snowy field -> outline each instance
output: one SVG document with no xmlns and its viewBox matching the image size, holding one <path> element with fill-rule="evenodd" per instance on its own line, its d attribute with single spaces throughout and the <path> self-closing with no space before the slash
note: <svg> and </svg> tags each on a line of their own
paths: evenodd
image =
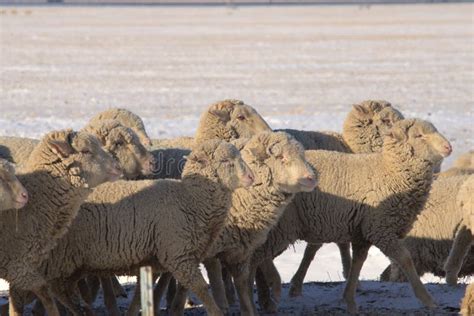
<svg viewBox="0 0 474 316">
<path fill-rule="evenodd" d="M 339 131 L 351 104 L 366 99 L 387 99 L 409 117 L 418 117 L 430 120 L 453 142 L 454 154 L 445 162 L 446 167 L 458 154 L 473 148 L 474 72 L 474 4 L 438 4 L 434 5 L 221 7 L 0 7 L 0 135 L 39 137 L 47 131 L 68 127 L 79 128 L 95 113 L 112 106 L 126 107 L 142 116 L 152 137 L 165 138 L 194 134 L 199 115 L 208 104 L 224 98 L 238 98 L 255 107 L 273 127 Z M 407 288 L 365 281 L 362 288 L 376 293 L 377 309 L 367 309 L 368 313 L 387 313 L 395 305 L 406 307 L 410 313 L 420 307 Z M 339 253 L 335 245 L 326 245 L 318 254 L 308 273 L 306 281 L 343 281 Z M 336 314 L 342 291 L 342 283 L 330 283 L 317 292 L 318 284 L 308 285 L 310 307 L 297 309 L 304 303 L 284 299 L 295 313 L 312 314 L 316 305 L 328 304 Z M 276 260 L 284 281 L 288 282 L 300 262 L 305 244 L 300 242 Z M 377 250 L 372 248 L 360 276 L 365 280 L 376 280 L 389 261 Z M 434 284 L 429 286 L 439 300 L 450 300 L 439 312 L 454 311 L 463 290 Z M 425 275 L 424 282 L 444 282 L 438 278 Z M 406 303 L 401 299 L 393 300 L 398 294 L 408 296 Z M 385 287 L 389 287 L 388 295 L 382 296 Z"/>
</svg>

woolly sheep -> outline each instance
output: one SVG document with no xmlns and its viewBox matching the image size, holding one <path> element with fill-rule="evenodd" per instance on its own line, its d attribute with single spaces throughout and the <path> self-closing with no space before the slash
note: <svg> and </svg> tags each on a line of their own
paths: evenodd
<svg viewBox="0 0 474 316">
<path fill-rule="evenodd" d="M 43 304 L 51 308 L 54 304 L 37 285 L 41 282 L 41 277 L 36 270 L 47 257 L 49 252 L 55 245 L 57 240 L 65 234 L 69 226 L 76 215 L 80 205 L 90 192 L 92 188 L 104 182 L 117 179 L 121 174 L 113 158 L 102 150 L 96 138 L 89 134 L 69 130 L 48 133 L 35 148 L 30 156 L 18 178 L 30 194 L 30 199 L 28 203 L 23 209 L 3 211 L 0 226 L 0 277 L 8 281 L 10 285 L 21 290 L 30 290 L 43 300 Z M 15 298 L 13 294 L 10 303 L 11 316 L 21 313 L 21 308 L 16 310 Z M 53 308 L 51 315 L 56 315 Z"/>
<path fill-rule="evenodd" d="M 296 136 L 298 140 L 302 141 L 306 150 L 317 149 L 337 151 L 341 152 L 364 153 L 381 152 L 383 141 L 383 136 L 392 126 L 396 122 L 403 119 L 403 115 L 388 102 L 381 100 L 367 100 L 354 105 L 345 120 L 342 134 L 322 132 L 324 133 L 287 130 L 291 134 Z M 293 297 L 301 295 L 304 279 L 310 264 L 314 258 L 316 253 L 323 244 L 308 244 L 305 250 L 303 258 L 297 271 L 291 280 L 289 295 Z M 341 255 L 343 266 L 343 274 L 346 279 L 349 273 L 351 258 L 349 244 L 338 244 Z M 279 302 L 279 291 L 280 285 L 277 275 L 268 279 L 278 282 L 270 285 L 272 287 L 275 300 Z M 270 304 L 266 306 L 261 306 L 267 311 L 273 311 L 276 307 L 272 302 L 268 302 L 262 298 L 260 301 Z"/>
<path fill-rule="evenodd" d="M 203 302 L 211 315 L 220 315 L 219 309 L 207 292 L 207 286 L 198 268 L 200 260 L 222 228 L 227 215 L 231 200 L 231 192 L 239 186 L 247 186 L 252 184 L 253 175 L 241 158 L 237 149 L 228 143 L 214 140 L 197 145 L 187 160 L 181 181 L 168 179 L 160 180 L 123 181 L 98 187 L 81 207 L 79 214 L 69 232 L 51 253 L 49 259 L 42 265 L 41 270 L 53 293 L 63 304 L 77 314 L 81 313 L 80 307 L 74 304 L 75 282 L 86 273 L 124 273 L 145 264 L 152 264 L 158 269 L 172 272 L 175 278 L 193 290 Z"/>
<path fill-rule="evenodd" d="M 182 136 L 184 137 L 179 137 L 171 139 L 152 139 L 151 142 L 152 143 L 151 148 L 153 149 L 174 148 L 189 149 L 193 147 L 195 143 L 193 137 L 188 137 Z"/>
<path fill-rule="evenodd" d="M 0 159 L 0 212 L 5 210 L 14 209 L 20 209 L 25 206 L 28 200 L 28 194 L 26 190 L 15 175 L 15 170 L 13 166 L 6 160 Z"/>
<path fill-rule="evenodd" d="M 433 300 L 424 287 L 414 269 L 410 255 L 400 240 L 409 230 L 423 206 L 433 178 L 433 166 L 451 153 L 451 145 L 435 128 L 432 124 L 421 120 L 411 119 L 397 122 L 384 139 L 381 153 L 363 154 L 350 154 L 326 151 L 309 151 L 306 155 L 307 160 L 319 171 L 319 186 L 312 193 L 299 193 L 288 207 L 276 227 L 269 233 L 267 242 L 254 253 L 252 268 L 254 274 L 258 263 L 270 259 L 284 251 L 289 245 L 299 239 L 314 243 L 329 242 L 351 242 L 353 250 L 352 264 L 344 296 L 349 312 L 353 313 L 357 312 L 357 306 L 354 298 L 359 274 L 371 245 L 375 245 L 390 258 L 400 264 L 408 275 L 416 296 L 427 306 L 434 306 Z"/>
<path fill-rule="evenodd" d="M 124 126 L 132 129 L 138 136 L 143 145 L 147 146 L 151 146 L 151 141 L 146 131 L 143 121 L 139 116 L 132 112 L 126 109 L 118 108 L 112 108 L 105 111 L 99 113 L 95 116 L 89 121 L 88 125 L 95 125 L 100 124 L 100 121 L 107 120 L 116 120 L 120 122 Z"/>
<path fill-rule="evenodd" d="M 470 175 L 463 183 L 456 197 L 457 205 L 461 210 L 462 216 L 461 226 L 457 232 L 449 255 L 445 264 L 446 280 L 448 284 L 456 284 L 458 275 L 464 260 L 471 248 L 474 239 L 473 235 L 474 231 L 474 175 Z"/>
<path fill-rule="evenodd" d="M 228 306 L 222 281 L 220 261 L 229 269 L 236 283 L 241 305 L 241 312 L 245 314 L 253 311 L 251 302 L 247 301 L 246 284 L 241 282 L 247 280 L 248 266 L 251 255 L 256 248 L 265 242 L 267 234 L 276 223 L 286 207 L 291 201 L 297 192 L 309 192 L 313 190 L 316 184 L 316 177 L 313 170 L 306 162 L 302 146 L 291 136 L 285 133 L 263 132 L 253 137 L 245 143 L 241 151 L 243 158 L 252 170 L 255 176 L 254 185 L 249 188 L 236 190 L 232 196 L 232 204 L 223 230 L 206 254 L 204 263 L 207 269 L 214 297 L 223 311 L 227 312 Z M 185 290 L 180 286 L 172 307 L 172 314 L 183 314 Z"/>
<path fill-rule="evenodd" d="M 458 206 L 457 196 L 468 176 L 453 176 L 436 179 L 433 183 L 426 203 L 410 231 L 402 243 L 407 248 L 411 255 L 417 272 L 420 276 L 429 272 L 441 277 L 445 276 L 444 269 L 444 265 L 453 244 L 453 240 L 458 231 L 462 230 L 462 225 L 460 225 L 463 219 L 462 208 Z M 396 264 L 391 264 L 382 274 L 380 278 L 383 281 L 406 281 L 406 277 Z M 465 263 L 460 274 L 467 275 L 474 273 L 474 257 L 471 256 L 470 260 Z M 451 280 L 447 283 L 455 284 L 457 280 L 458 271 L 455 271 L 455 280 Z"/>
</svg>

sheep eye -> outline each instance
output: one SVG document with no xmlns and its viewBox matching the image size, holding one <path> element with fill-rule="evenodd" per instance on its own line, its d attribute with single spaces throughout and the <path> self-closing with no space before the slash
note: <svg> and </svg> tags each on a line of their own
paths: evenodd
<svg viewBox="0 0 474 316">
<path fill-rule="evenodd" d="M 91 154 L 91 151 L 87 149 L 85 149 L 81 151 L 81 153 L 86 154 Z"/>
<path fill-rule="evenodd" d="M 419 134 L 415 135 L 415 138 L 421 138 L 424 136 L 422 134 Z"/>
<path fill-rule="evenodd" d="M 228 159 L 224 159 L 219 162 L 223 163 L 227 163 L 230 161 Z"/>
<path fill-rule="evenodd" d="M 381 120 L 383 124 L 388 125 L 392 124 L 390 123 L 392 122 L 388 119 L 383 119 Z"/>
<path fill-rule="evenodd" d="M 245 120 L 245 116 L 241 115 L 240 115 L 236 118 L 241 121 Z"/>
<path fill-rule="evenodd" d="M 372 124 L 373 122 L 373 120 L 372 119 L 368 119 L 367 122 L 368 124 Z"/>
</svg>

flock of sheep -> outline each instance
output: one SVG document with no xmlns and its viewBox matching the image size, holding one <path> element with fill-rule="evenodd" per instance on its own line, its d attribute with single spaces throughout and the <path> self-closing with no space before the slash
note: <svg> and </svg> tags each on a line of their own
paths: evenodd
<svg viewBox="0 0 474 316">
<path fill-rule="evenodd" d="M 360 272 L 371 245 L 377 246 L 392 262 L 381 276 L 382 280 L 409 281 L 417 298 L 428 308 L 437 305 L 419 279 L 426 271 L 445 277 L 449 284 L 456 284 L 458 277 L 474 273 L 474 254 L 471 248 L 474 219 L 474 152 L 465 153 L 450 170 L 439 173 L 441 161 L 452 152 L 451 144 L 428 122 L 418 119 L 407 119 L 387 101 L 365 101 L 353 106 L 344 123 L 342 133 L 293 130 L 272 130 L 255 109 L 237 100 L 225 100 L 212 105 L 203 113 L 195 136 L 164 140 L 150 140 L 140 117 L 125 109 L 112 109 L 98 114 L 80 131 L 65 130 L 51 132 L 40 140 L 0 136 L 0 277 L 9 282 L 9 312 L 11 316 L 22 314 L 25 306 L 36 299 L 34 314 L 58 315 L 66 310 L 75 315 L 93 315 L 91 306 L 101 285 L 109 315 L 120 315 L 115 298 L 123 292 L 115 275 L 136 275 L 140 266 L 152 265 L 155 281 L 154 298 L 157 303 L 166 294 L 171 315 L 183 314 L 188 289 L 197 295 L 210 315 L 224 315 L 236 300 L 236 291 L 242 315 L 255 315 L 257 310 L 253 297 L 253 285 L 256 281 L 259 307 L 265 312 L 276 312 L 281 296 L 281 280 L 272 260 L 299 239 L 308 242 L 303 261 L 291 282 L 290 296 L 302 295 L 303 280 L 313 258 L 323 243 L 336 242 L 340 250 L 346 286 L 343 296 L 349 313 L 358 313 L 355 297 Z M 474 287 L 469 286 L 461 309 L 466 315 L 474 313 Z M 140 309 L 140 292 L 136 291 L 126 314 L 137 315 Z M 207 268 L 212 294 L 199 269 L 200 262 Z"/>
</svg>

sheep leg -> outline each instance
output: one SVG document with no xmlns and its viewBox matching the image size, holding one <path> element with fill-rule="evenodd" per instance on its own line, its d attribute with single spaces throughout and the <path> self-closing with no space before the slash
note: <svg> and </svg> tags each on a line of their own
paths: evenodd
<svg viewBox="0 0 474 316">
<path fill-rule="evenodd" d="M 263 272 L 265 279 L 272 291 L 272 297 L 277 304 L 280 302 L 281 298 L 282 287 L 282 283 L 280 275 L 273 261 L 274 260 L 266 260 L 260 267 L 262 272 Z"/>
<path fill-rule="evenodd" d="M 448 257 L 444 267 L 446 274 L 446 282 L 452 286 L 457 284 L 458 275 L 460 271 L 465 258 L 470 250 L 472 242 L 472 234 L 470 230 L 466 226 L 462 226 L 456 235 Z"/>
<path fill-rule="evenodd" d="M 355 301 L 355 296 L 358 284 L 360 272 L 365 261 L 367 257 L 369 249 L 371 245 L 369 244 L 357 244 L 353 243 L 353 256 L 350 270 L 349 275 L 346 286 L 344 292 L 343 297 L 347 305 L 348 312 L 355 315 L 358 311 L 358 307 Z"/>
<path fill-rule="evenodd" d="M 119 316 L 120 312 L 117 306 L 117 303 L 113 287 L 113 285 L 111 277 L 106 276 L 108 277 L 100 277 L 100 281 L 103 289 L 104 295 L 104 302 L 107 308 L 109 316 L 110 315 L 115 316 Z"/>
<path fill-rule="evenodd" d="M 174 315 L 182 315 L 184 314 L 184 310 L 186 303 L 186 299 L 188 294 L 188 290 L 181 284 L 178 282 L 176 289 L 174 298 L 172 304 L 171 313 L 169 314 Z"/>
<path fill-rule="evenodd" d="M 174 277 L 172 278 L 171 278 L 168 285 L 168 289 L 166 297 L 167 305 L 167 309 L 170 310 L 172 305 L 173 300 L 175 296 L 177 287 L 177 283 Z"/>
<path fill-rule="evenodd" d="M 119 281 L 117 276 L 114 275 L 110 277 L 112 282 L 113 290 L 116 297 L 118 297 L 120 296 L 124 298 L 127 298 L 128 296 L 126 291 Z"/>
<path fill-rule="evenodd" d="M 302 295 L 302 288 L 305 276 L 308 270 L 310 265 L 313 260 L 316 253 L 322 246 L 322 244 L 308 244 L 305 249 L 304 255 L 299 267 L 297 271 L 291 280 L 291 284 L 289 292 L 289 297 L 296 297 Z"/>
<path fill-rule="evenodd" d="M 134 316 L 139 314 L 141 301 L 140 284 L 140 278 L 138 274 L 137 279 L 137 281 L 135 287 L 134 294 L 128 308 L 126 315 L 129 316 Z"/>
<path fill-rule="evenodd" d="M 265 313 L 276 313 L 277 309 L 277 305 L 274 301 L 271 294 L 270 290 L 270 286 L 268 285 L 267 280 L 263 271 L 261 267 L 258 267 L 255 276 L 255 280 L 257 289 L 258 301 L 261 308 Z"/>
<path fill-rule="evenodd" d="M 19 316 L 23 315 L 24 309 L 24 305 L 22 297 L 23 297 L 22 293 L 24 293 L 20 290 L 18 290 L 11 286 L 10 285 L 9 294 L 9 315 L 14 316 Z"/>
<path fill-rule="evenodd" d="M 37 299 L 32 309 L 32 315 L 37 316 L 44 316 L 46 312 L 46 311 L 41 301 L 42 300 Z"/>
<path fill-rule="evenodd" d="M 181 262 L 177 261 L 178 264 L 173 268 L 172 266 L 168 267 L 170 272 L 174 275 L 178 282 L 180 282 L 184 287 L 188 288 L 198 296 L 198 297 L 203 303 L 209 315 L 213 316 L 216 315 L 223 315 L 222 311 L 219 308 L 213 298 L 208 291 L 208 286 L 203 277 L 199 269 L 199 262 L 190 261 L 188 262 Z M 173 308 L 170 313 L 173 315 Z"/>
<path fill-rule="evenodd" d="M 92 305 L 93 301 L 92 302 L 92 297 L 90 291 L 90 289 L 85 278 L 84 278 L 78 281 L 78 287 L 83 300 L 87 303 L 87 304 Z"/>
<path fill-rule="evenodd" d="M 89 307 L 84 309 L 81 305 L 80 299 L 78 294 L 76 291 L 76 282 L 60 281 L 52 283 L 51 288 L 52 294 L 68 309 L 75 315 L 85 315 L 83 314 L 91 315 L 95 315 Z M 68 286 L 65 284 L 73 284 L 73 286 Z"/>
<path fill-rule="evenodd" d="M 236 294 L 235 289 L 232 278 L 230 273 L 226 267 L 222 267 L 222 275 L 225 287 L 226 296 L 228 304 L 230 305 L 235 303 L 236 301 Z"/>
<path fill-rule="evenodd" d="M 226 295 L 225 285 L 223 281 L 222 271 L 222 267 L 219 259 L 215 258 L 210 258 L 212 259 L 205 260 L 204 264 L 208 274 L 210 285 L 212 290 L 212 294 L 217 304 L 221 309 L 225 313 L 227 313 L 229 309 L 229 305 L 227 301 Z"/>
<path fill-rule="evenodd" d="M 351 265 L 351 260 L 350 243 L 337 243 L 340 252 L 343 270 L 343 275 L 346 280 L 348 278 Z"/>
<path fill-rule="evenodd" d="M 153 291 L 153 298 L 155 306 L 155 315 L 158 315 L 160 311 L 161 301 L 162 298 L 172 278 L 172 274 L 168 272 L 164 273 L 162 273 Z"/>
<path fill-rule="evenodd" d="M 86 279 L 86 281 L 90 289 L 91 301 L 91 303 L 95 302 L 95 301 L 97 298 L 98 292 L 100 288 L 100 282 L 99 277 L 90 275 Z"/>
<path fill-rule="evenodd" d="M 41 300 L 42 304 L 48 315 L 49 316 L 60 316 L 60 315 L 59 311 L 55 302 L 50 295 L 47 289 L 43 288 L 35 292 L 36 296 Z"/>
<path fill-rule="evenodd" d="M 432 308 L 436 306 L 435 302 L 422 283 L 418 274 L 415 268 L 413 261 L 409 252 L 399 239 L 395 243 L 391 243 L 387 245 L 387 247 L 380 248 L 384 254 L 388 257 L 393 261 L 397 263 L 404 272 L 410 283 L 412 287 L 416 297 L 426 306 Z"/>
<path fill-rule="evenodd" d="M 253 301 L 253 295 L 249 295 L 248 287 L 250 274 L 249 269 L 249 262 L 245 262 L 240 264 L 234 265 L 230 265 L 229 268 L 234 280 L 238 295 L 240 304 L 241 315 L 255 315 L 256 308 Z"/>
</svg>

